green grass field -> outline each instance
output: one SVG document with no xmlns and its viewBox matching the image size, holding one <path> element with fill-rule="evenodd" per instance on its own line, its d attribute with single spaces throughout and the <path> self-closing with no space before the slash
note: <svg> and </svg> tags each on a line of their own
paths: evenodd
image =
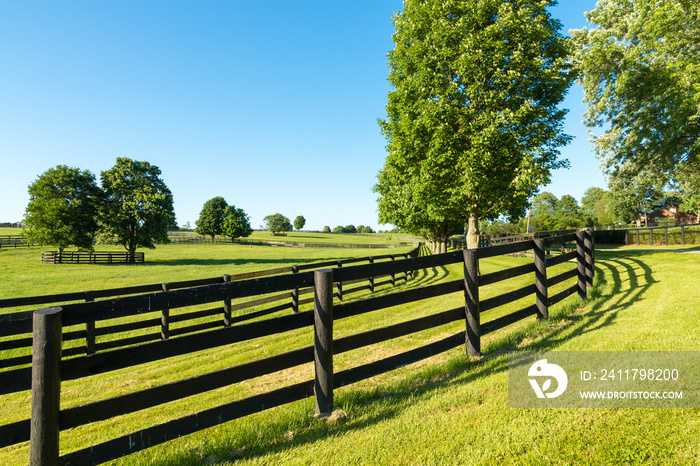
<svg viewBox="0 0 700 466">
<path fill-rule="evenodd" d="M 697 435 L 700 421 L 698 409 L 514 409 L 507 406 L 507 352 L 513 350 L 650 350 L 695 351 L 700 349 L 697 276 L 700 271 L 700 258 L 693 254 L 618 251 L 596 253 L 596 283 L 590 299 L 582 304 L 574 295 L 552 310 L 548 322 L 529 318 L 483 339 L 484 359 L 470 362 L 461 348 L 336 391 L 336 405 L 343 413 L 332 421 L 314 420 L 312 398 L 218 426 L 119 460 L 113 464 L 530 464 L 540 463 L 629 464 L 646 463 L 685 464 L 700 463 Z M 45 289 L 91 286 L 139 281 L 159 282 L 235 273 L 234 267 L 258 269 L 319 260 L 357 255 L 361 250 L 337 250 L 203 245 L 199 246 L 166 246 L 148 252 L 146 266 L 62 266 L 34 264 L 21 275 L 49 283 Z M 62 384 L 62 406 L 75 406 L 96 398 L 163 383 L 181 377 L 214 370 L 312 343 L 308 331 L 290 332 L 277 339 L 258 340 L 172 359 L 159 363 Z M 133 414 L 63 432 L 60 445 L 65 452 L 216 405 L 227 399 L 239 398 L 314 376 L 312 366 L 304 366 Z M 337 322 L 336 337 L 463 305 L 462 293 L 454 294 Z M 451 334 L 465 326 L 460 322 L 340 355 L 335 364 L 337 370 L 382 358 Z M 28 417 L 28 392 L 0 398 L 0 424 Z M 20 286 L 21 255 L 31 253 L 2 250 L 0 256 L 8 280 L 3 280 L 0 296 Z M 418 272 L 406 286 L 418 286 L 461 277 L 461 264 Z M 482 273 L 526 263 L 530 258 L 500 257 L 481 261 Z M 27 464 L 27 444 L 0 450 L 1 464 Z M 533 278 L 526 276 L 482 289 L 482 299 L 528 284 Z M 482 322 L 527 305 L 524 300 L 482 316 Z M 389 292 L 387 285 L 377 293 Z"/>
<path fill-rule="evenodd" d="M 273 241 L 299 243 L 319 243 L 342 244 L 397 244 L 401 242 L 407 242 L 420 241 L 420 239 L 406 234 L 342 234 L 315 232 L 288 232 L 281 236 L 273 236 L 267 231 L 254 231 L 247 239 L 265 241 Z M 171 232 L 172 238 L 199 236 L 195 233 L 191 232 Z"/>
<path fill-rule="evenodd" d="M 144 264 L 129 265 L 123 264 L 41 264 L 41 250 L 50 248 L 0 248 L 0 269 L 6 274 L 0 282 L 0 298 L 11 298 L 116 288 L 141 284 L 164 283 L 238 274 L 248 272 L 345 258 L 364 257 L 373 255 L 400 254 L 410 251 L 415 246 L 374 249 L 253 246 L 222 244 L 172 245 L 159 245 L 155 250 L 143 249 L 146 259 Z M 290 233 L 289 240 L 298 241 L 328 242 L 330 237 L 339 238 L 353 244 L 381 244 L 386 243 L 398 246 L 399 240 L 392 238 L 391 242 L 381 235 L 337 235 Z M 96 249 L 102 251 L 125 251 L 121 246 L 98 245 Z M 0 309 L 0 314 L 31 309 L 31 307 Z M 0 229 L 0 235 L 9 234 L 17 234 L 18 229 Z M 254 232 L 261 238 L 271 238 L 266 232 Z"/>
</svg>

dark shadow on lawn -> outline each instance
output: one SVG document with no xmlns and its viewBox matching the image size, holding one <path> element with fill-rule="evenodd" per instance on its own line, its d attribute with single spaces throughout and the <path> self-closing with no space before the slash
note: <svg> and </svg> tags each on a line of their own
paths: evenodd
<svg viewBox="0 0 700 466">
<path fill-rule="evenodd" d="M 288 418 L 267 423 L 259 428 L 277 433 L 275 441 L 260 446 L 256 430 L 245 431 L 245 436 L 236 438 L 229 446 L 216 448 L 197 454 L 189 450 L 174 458 L 170 457 L 168 465 L 174 460 L 179 464 L 203 464 L 259 458 L 265 455 L 281 452 L 336 436 L 354 429 L 363 429 L 399 415 L 421 397 L 430 397 L 431 393 L 452 386 L 468 384 L 482 377 L 509 370 L 507 358 L 494 358 L 511 351 L 553 351 L 565 341 L 612 324 L 621 312 L 628 309 L 645 294 L 656 281 L 649 266 L 637 258 L 637 251 L 626 254 L 616 252 L 608 255 L 602 253 L 597 256 L 595 286 L 589 292 L 589 299 L 584 304 L 591 309 L 584 313 L 569 304 L 571 310 L 550 316 L 547 327 L 539 330 L 532 342 L 526 331 L 516 331 L 517 338 L 507 338 L 487 345 L 488 351 L 481 360 L 473 361 L 464 356 L 457 357 L 431 369 L 427 377 L 411 376 L 390 391 L 380 386 L 370 390 L 340 391 L 336 394 L 336 407 L 350 412 L 350 417 L 331 423 L 322 423 L 311 418 L 299 419 L 294 429 L 298 430 L 291 439 L 287 437 L 290 427 Z M 353 406 L 374 405 L 375 414 L 356 420 L 352 419 Z M 437 271 L 413 277 L 431 283 L 442 275 Z M 623 290 L 624 283 L 629 281 L 629 287 Z M 565 303 L 577 299 L 571 296 Z M 155 459 L 154 464 L 164 464 Z"/>
<path fill-rule="evenodd" d="M 409 279 L 409 283 L 414 287 L 421 286 L 427 286 L 438 282 L 446 277 L 449 273 L 445 266 L 441 266 L 439 267 L 433 267 L 429 269 L 423 269 L 415 271 L 412 278 Z"/>
</svg>

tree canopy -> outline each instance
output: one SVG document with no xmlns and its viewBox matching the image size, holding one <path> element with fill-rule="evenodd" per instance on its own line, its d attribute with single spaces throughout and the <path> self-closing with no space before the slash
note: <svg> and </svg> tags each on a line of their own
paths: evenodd
<svg viewBox="0 0 700 466">
<path fill-rule="evenodd" d="M 90 171 L 59 165 L 48 170 L 38 177 L 28 188 L 30 198 L 27 206 L 24 220 L 26 227 L 24 234 L 29 241 L 40 244 L 56 245 L 60 251 L 72 245 L 80 249 L 92 251 L 94 239 L 99 227 L 99 212 L 103 195 L 96 183 L 95 177 Z"/>
<path fill-rule="evenodd" d="M 597 187 L 591 187 L 586 190 L 581 200 L 581 211 L 584 217 L 586 226 L 603 226 L 615 224 L 616 219 L 612 214 L 610 209 L 611 197 L 611 193 L 607 190 Z"/>
<path fill-rule="evenodd" d="M 299 215 L 301 216 L 297 216 L 294 221 L 294 228 L 297 230 L 301 230 L 304 226 L 306 224 L 306 220 L 303 216 Z"/>
<path fill-rule="evenodd" d="M 594 137 L 597 155 L 603 160 L 606 172 L 618 178 L 614 183 L 624 183 L 644 170 L 661 176 L 659 189 L 674 176 L 678 166 L 692 167 L 696 174 L 700 171 L 700 27 L 700 10 L 695 0 L 599 0 L 595 9 L 586 14 L 591 27 L 573 31 L 577 51 L 575 55 L 587 104 L 586 123 L 591 127 L 601 127 L 603 133 Z M 619 171 L 624 171 L 628 180 L 622 180 Z"/>
<path fill-rule="evenodd" d="M 195 222 L 196 224 L 195 232 L 202 235 L 210 235 L 213 241 L 216 235 L 221 235 L 223 231 L 223 223 L 226 216 L 226 210 L 228 204 L 223 197 L 217 196 L 205 202 L 204 206 L 200 212 L 199 219 Z"/>
<path fill-rule="evenodd" d="M 222 223 L 221 235 L 234 239 L 240 237 L 247 237 L 251 235 L 253 231 L 249 221 L 249 217 L 243 209 L 232 206 L 227 206 L 224 211 L 224 217 Z"/>
<path fill-rule="evenodd" d="M 640 222 L 640 218 L 653 208 L 664 195 L 662 188 L 665 184 L 664 175 L 657 172 L 652 169 L 639 169 L 634 163 L 624 163 L 609 177 L 609 185 L 611 196 L 609 207 L 611 215 L 618 221 L 623 223 Z"/>
<path fill-rule="evenodd" d="M 155 248 L 155 242 L 168 243 L 167 229 L 175 223 L 172 193 L 160 176 L 162 171 L 157 167 L 145 161 L 137 161 L 127 158 L 117 158 L 116 164 L 110 169 L 101 173 L 101 182 L 105 197 L 102 219 L 107 232 L 112 235 L 129 251 L 133 261 L 133 254 L 138 247 Z"/>
<path fill-rule="evenodd" d="M 522 215 L 532 194 L 550 179 L 550 171 L 567 163 L 558 159 L 559 148 L 571 139 L 561 131 L 565 111 L 558 108 L 566 93 L 572 77 L 568 64 L 568 43 L 560 34 L 561 24 L 550 16 L 547 7 L 557 1 L 515 0 L 405 0 L 403 11 L 394 17 L 394 48 L 389 54 L 389 80 L 394 89 L 388 94 L 387 119 L 379 122 L 387 141 L 388 156 L 374 189 L 379 195 L 379 222 L 392 224 L 411 232 L 446 239 L 450 234 L 461 231 L 468 220 L 470 227 L 469 248 L 478 245 L 477 224 L 479 218 L 495 218 L 501 214 Z"/>
<path fill-rule="evenodd" d="M 700 216 L 700 173 L 688 164 L 682 163 L 677 167 L 674 178 L 675 186 L 679 190 L 681 201 L 681 209 L 687 212 Z"/>
<path fill-rule="evenodd" d="M 559 199 L 554 194 L 545 191 L 537 195 L 533 198 L 530 213 L 531 217 L 530 222 L 536 231 L 565 229 L 574 229 L 584 226 L 585 222 L 584 213 L 582 212 L 577 200 L 572 195 L 563 195 Z"/>
<path fill-rule="evenodd" d="M 267 229 L 274 234 L 278 232 L 287 232 L 292 231 L 292 225 L 289 219 L 280 213 L 275 214 L 266 216 L 263 220 L 264 220 L 266 228 Z"/>
</svg>

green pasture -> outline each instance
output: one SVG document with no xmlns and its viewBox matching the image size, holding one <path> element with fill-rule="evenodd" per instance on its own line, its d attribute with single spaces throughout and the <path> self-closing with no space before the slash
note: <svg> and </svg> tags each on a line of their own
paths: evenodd
<svg viewBox="0 0 700 466">
<path fill-rule="evenodd" d="M 595 289 L 586 303 L 573 296 L 552 309 L 549 321 L 537 321 L 534 316 L 484 338 L 482 360 L 470 362 L 461 348 L 336 391 L 336 405 L 341 411 L 329 421 L 314 420 L 312 398 L 236 420 L 115 461 L 114 464 L 487 464 L 582 463 L 587 464 L 700 463 L 697 435 L 700 421 L 697 410 L 623 409 L 509 409 L 507 394 L 507 352 L 513 350 L 700 350 L 698 303 L 700 292 L 695 283 L 700 267 L 700 258 L 693 254 L 627 251 L 597 252 Z M 48 288 L 80 286 L 99 271 L 124 281 L 156 283 L 174 275 L 183 280 L 237 272 L 230 267 L 248 267 L 252 270 L 313 261 L 357 255 L 361 250 L 324 250 L 289 248 L 202 245 L 198 246 L 166 246 L 148 252 L 145 266 L 39 265 L 37 270 L 23 272 L 41 281 L 42 271 L 52 278 Z M 312 344 L 313 336 L 308 328 L 296 331 L 62 384 L 62 405 L 66 407 L 222 368 Z M 314 377 L 310 364 L 154 408 L 61 433 L 61 448 L 66 452 L 236 399 Z M 464 305 L 463 293 L 453 294 L 338 321 L 334 329 L 338 337 Z M 370 362 L 447 336 L 465 328 L 463 322 L 459 322 L 339 355 L 335 362 L 336 370 Z M 0 397 L 0 424 L 23 419 L 29 416 L 29 392 Z M 409 282 L 396 288 L 419 286 L 462 277 L 461 264 L 415 272 Z M 480 261 L 482 274 L 532 261 L 525 257 L 499 257 Z M 532 283 L 530 275 L 482 288 L 482 299 Z M 0 449 L 0 464 L 26 464 L 27 444 Z M 0 260 L 8 278 L 29 251 L 0 251 Z M 531 297 L 482 315 L 482 323 L 530 304 Z M 378 294 L 392 291 L 390 284 L 377 290 Z M 556 267 L 560 272 L 574 266 L 568 263 Z"/>
<path fill-rule="evenodd" d="M 406 234 L 381 234 L 377 233 L 367 234 L 333 233 L 311 232 L 287 232 L 282 236 L 274 236 L 268 231 L 254 231 L 248 239 L 254 240 L 299 243 L 310 243 L 349 244 L 397 244 L 401 242 L 412 242 L 419 241 L 422 239 Z M 172 237 L 201 236 L 191 232 L 172 232 Z"/>
<path fill-rule="evenodd" d="M 400 254 L 410 251 L 415 246 L 374 249 L 336 248 L 309 248 L 228 244 L 205 244 L 194 245 L 182 244 L 159 245 L 153 250 L 145 249 L 145 264 L 41 264 L 41 251 L 48 248 L 0 248 L 0 268 L 4 275 L 0 283 L 0 298 L 10 298 L 107 289 L 143 284 L 164 283 L 238 274 L 248 272 L 339 259 L 391 254 Z M 96 248 L 101 251 L 124 251 L 123 247 L 101 245 Z M 28 308 L 0 309 L 0 313 L 14 312 Z M 366 235 L 351 235 L 361 239 Z M 368 240 L 376 240 L 369 235 Z"/>
</svg>

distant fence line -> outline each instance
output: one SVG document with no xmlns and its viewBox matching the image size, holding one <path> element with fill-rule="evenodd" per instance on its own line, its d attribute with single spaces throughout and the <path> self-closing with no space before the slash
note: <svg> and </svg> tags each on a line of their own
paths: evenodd
<svg viewBox="0 0 700 466">
<path fill-rule="evenodd" d="M 594 232 L 596 242 L 600 244 L 648 245 L 653 246 L 670 245 L 674 244 L 679 245 L 700 244 L 700 224 L 680 224 L 666 226 L 650 227 L 607 229 L 596 229 Z"/>
<path fill-rule="evenodd" d="M 624 244 L 629 245 L 640 245 L 645 244 L 652 245 L 662 245 L 677 244 L 681 245 L 694 244 L 700 244 L 700 224 L 682 224 L 675 226 L 648 227 L 629 229 L 624 232 Z"/>
<path fill-rule="evenodd" d="M 592 283 L 594 270 L 593 239 L 590 232 L 580 232 L 563 237 L 532 240 L 481 249 L 472 249 L 409 259 L 314 271 L 135 296 L 107 301 L 89 302 L 34 311 L 32 367 L 0 372 L 3 387 L 13 385 L 14 391 L 31 389 L 31 418 L 0 426 L 0 448 L 30 440 L 30 464 L 95 464 L 112 460 L 194 432 L 277 406 L 314 396 L 316 413 L 329 413 L 334 407 L 333 390 L 464 345 L 469 356 L 480 357 L 482 336 L 534 315 L 544 320 L 549 317 L 549 307 L 573 294 L 583 299 Z M 292 290 L 312 287 L 314 295 L 314 310 L 123 348 L 101 353 L 64 359 L 62 348 L 65 327 L 206 303 L 223 302 L 225 313 L 231 299 Z M 173 357 L 307 327 L 315 336 L 313 346 L 291 349 L 285 353 L 110 398 L 61 409 L 60 396 L 61 382 L 109 372 Z M 261 376 L 313 362 L 315 366 L 315 378 L 242 399 L 226 402 L 219 406 L 171 420 L 60 456 L 59 431 L 138 411 Z M 332 284 L 457 264 L 463 263 L 464 276 L 459 279 L 350 302 L 333 303 Z M 333 321 L 452 293 L 464 293 L 464 305 L 449 310 L 437 309 L 432 314 L 352 335 L 333 337 Z M 333 371 L 334 355 L 462 320 L 467 329 L 405 352 L 338 372 Z M 479 259 L 534 249 L 534 262 L 487 274 L 479 274 Z M 534 284 L 487 299 L 479 299 L 480 287 L 534 272 Z M 532 295 L 534 304 L 482 324 L 481 313 Z M 549 259 L 545 255 L 546 245 L 555 241 L 575 241 L 577 250 Z M 548 267 L 574 260 L 575 267 L 556 276 L 548 276 Z M 552 296 L 550 287 L 575 278 L 573 284 Z"/>
<path fill-rule="evenodd" d="M 341 248 L 364 249 L 386 249 L 416 245 L 417 241 L 386 244 L 379 243 L 375 244 L 341 243 L 309 242 L 301 242 L 282 240 L 267 240 L 261 239 L 239 238 L 232 239 L 226 238 L 217 238 L 213 239 L 199 236 L 195 237 L 183 237 L 172 236 L 168 238 L 172 244 L 235 244 L 248 245 L 271 246 L 293 247 L 316 248 Z"/>
<path fill-rule="evenodd" d="M 664 226 L 631 228 L 603 229 L 597 228 L 592 231 L 597 244 L 649 245 L 666 245 L 675 244 L 679 245 L 700 244 L 700 224 L 678 224 Z M 481 235 L 479 239 L 479 247 L 487 247 L 516 242 L 526 241 L 537 238 L 543 238 L 570 233 L 576 230 L 554 230 L 552 231 L 543 231 L 526 234 L 519 234 L 506 236 L 494 237 L 487 235 Z M 464 241 L 453 241 L 453 247 L 464 247 Z"/>
<path fill-rule="evenodd" d="M 0 238 L 0 249 L 5 248 L 31 247 L 31 244 L 25 241 L 23 236 L 19 235 L 2 235 Z"/>
<path fill-rule="evenodd" d="M 99 263 L 107 264 L 126 263 L 144 263 L 145 257 L 144 252 L 135 252 L 133 256 L 133 261 L 130 261 L 131 255 L 129 252 L 111 252 L 113 251 L 101 252 L 71 251 L 45 251 L 41 253 L 41 262 L 53 264 L 86 264 L 90 263 L 94 264 Z"/>
</svg>

